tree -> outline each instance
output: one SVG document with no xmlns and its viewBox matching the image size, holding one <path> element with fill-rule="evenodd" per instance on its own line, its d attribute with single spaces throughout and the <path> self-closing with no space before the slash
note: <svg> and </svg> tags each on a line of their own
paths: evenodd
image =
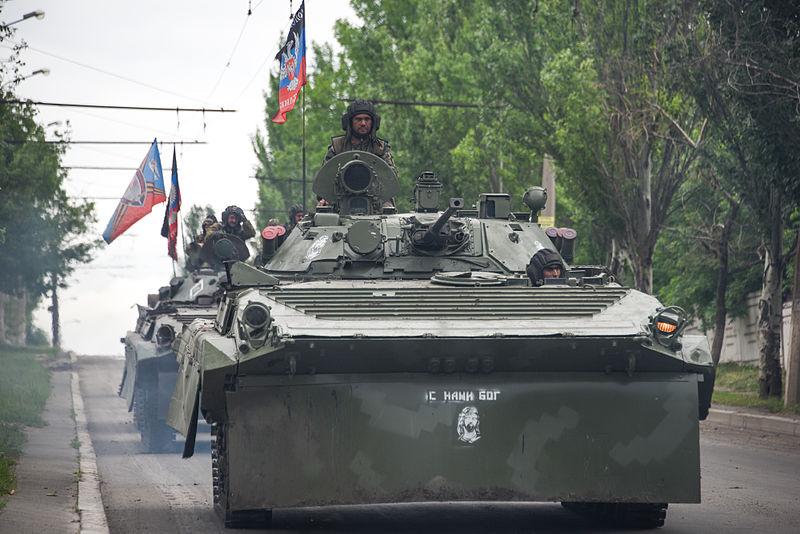
<svg viewBox="0 0 800 534">
<path fill-rule="evenodd" d="M 796 5 L 777 2 L 736 0 L 724 3 L 710 2 L 706 5 L 708 31 L 705 40 L 695 39 L 697 100 L 722 134 L 734 163 L 726 174 L 728 182 L 761 223 L 762 242 L 759 251 L 763 264 L 758 327 L 760 362 L 759 384 L 761 397 L 782 395 L 782 386 L 780 361 L 782 292 L 786 263 L 784 247 L 784 228 L 789 214 L 800 198 L 800 158 L 794 145 L 800 136 L 797 110 L 800 100 L 797 95 L 799 72 L 795 61 L 800 53 L 800 37 L 798 33 L 800 10 Z"/>
<path fill-rule="evenodd" d="M 85 240 L 89 225 L 94 220 L 92 203 L 77 203 L 68 198 L 63 188 L 64 172 L 59 166 L 63 148 L 59 145 L 45 143 L 44 129 L 36 122 L 36 110 L 30 104 L 3 104 L 0 108 L 0 229 L 0 312 L 0 344 L 8 340 L 24 344 L 30 320 L 30 314 L 39 298 L 50 291 L 54 302 L 54 318 L 58 318 L 56 290 L 63 286 L 76 264 L 90 260 L 92 250 L 98 242 Z M 0 84 L 3 100 L 16 100 L 13 90 L 21 64 L 16 46 L 10 59 L 0 65 Z M 12 34 L 14 30 L 6 27 L 0 29 L 0 42 Z M 58 342 L 58 325 L 54 323 L 54 336 Z M 8 305 L 13 305 L 13 312 L 5 314 Z"/>
<path fill-rule="evenodd" d="M 210 205 L 202 206 L 196 205 L 192 205 L 187 211 L 185 216 L 183 217 L 184 237 L 186 242 L 190 243 L 200 234 L 203 220 L 210 215 L 214 215 L 214 208 Z"/>
</svg>

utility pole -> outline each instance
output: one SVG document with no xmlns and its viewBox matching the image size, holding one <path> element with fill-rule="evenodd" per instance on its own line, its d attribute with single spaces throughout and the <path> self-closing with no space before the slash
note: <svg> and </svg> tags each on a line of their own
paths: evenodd
<svg viewBox="0 0 800 534">
<path fill-rule="evenodd" d="M 794 404 L 800 404 L 800 228 L 797 231 L 797 240 L 795 252 L 795 268 L 793 286 L 792 307 L 790 323 L 791 327 L 791 337 L 788 354 L 786 360 L 787 373 L 786 380 L 786 389 L 784 397 L 784 402 L 786 406 Z"/>
<path fill-rule="evenodd" d="M 539 216 L 539 225 L 543 228 L 555 226 L 556 204 L 556 187 L 555 189 L 556 173 L 554 163 L 550 156 L 545 155 L 543 159 L 542 174 L 542 186 L 547 190 L 547 202 L 543 210 Z"/>
</svg>

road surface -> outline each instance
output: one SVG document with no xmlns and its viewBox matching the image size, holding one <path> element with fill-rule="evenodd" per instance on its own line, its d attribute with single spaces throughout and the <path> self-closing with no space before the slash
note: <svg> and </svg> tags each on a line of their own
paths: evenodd
<svg viewBox="0 0 800 534">
<path fill-rule="evenodd" d="M 125 402 L 116 395 L 124 363 L 120 358 L 84 357 L 78 360 L 82 394 L 98 462 L 103 500 L 111 533 L 166 532 L 207 533 L 228 532 L 212 509 L 209 442 L 207 437 L 199 438 L 196 456 L 185 461 L 177 454 L 141 454 L 138 445 L 138 436 Z M 701 433 L 702 475 L 702 505 L 670 505 L 665 526 L 659 533 L 720 532 L 743 532 L 800 533 L 800 442 L 797 438 L 757 435 L 710 426 L 704 422 Z M 329 532 L 498 532 L 502 533 L 592 531 L 592 525 L 555 504 L 434 503 L 409 505 L 341 507 L 304 513 L 275 511 L 273 532 L 293 532 L 313 530 Z M 608 532 L 612 530 L 594 527 L 594 532 Z"/>
</svg>

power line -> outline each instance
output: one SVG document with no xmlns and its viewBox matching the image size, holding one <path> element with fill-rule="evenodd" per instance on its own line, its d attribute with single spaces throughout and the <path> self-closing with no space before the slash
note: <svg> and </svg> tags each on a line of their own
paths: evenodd
<svg viewBox="0 0 800 534">
<path fill-rule="evenodd" d="M 139 169 L 136 167 L 131 167 L 109 166 L 60 166 L 61 169 L 74 170 L 107 170 L 130 171 L 134 171 Z M 162 170 L 171 172 L 171 168 L 164 167 Z"/>
<path fill-rule="evenodd" d="M 121 105 L 78 104 L 74 103 L 64 103 L 24 100 L 0 100 L 0 104 L 26 104 L 43 106 L 66 107 L 101 109 L 133 110 L 142 111 L 157 111 L 180 112 L 224 113 L 234 113 L 236 110 L 221 108 L 192 108 L 170 107 L 137 106 Z"/>
<path fill-rule="evenodd" d="M 202 103 L 204 102 L 196 98 L 191 97 L 178 93 L 157 87 L 138 80 L 121 75 L 83 63 L 60 56 L 34 47 L 26 44 L 26 48 L 33 51 L 88 69 L 113 77 L 151 89 L 162 93 L 183 98 Z M 21 45 L 8 38 L 8 41 L 20 46 Z"/>
<path fill-rule="evenodd" d="M 487 108 L 498 109 L 504 107 L 504 106 L 478 104 L 458 102 L 430 101 L 414 101 L 400 100 L 378 99 L 365 99 L 376 104 L 381 104 L 403 106 L 441 107 L 456 108 Z M 356 99 L 350 98 L 339 98 L 340 101 L 351 102 Z"/>
<path fill-rule="evenodd" d="M 170 131 L 153 128 L 152 126 L 147 126 L 140 124 L 133 123 L 105 116 L 100 115 L 83 110 L 76 109 L 72 112 L 81 115 L 94 118 L 100 120 L 124 125 L 151 133 L 157 133 L 162 135 L 171 136 L 181 135 L 177 130 Z"/>
<path fill-rule="evenodd" d="M 258 76 L 261 72 L 265 66 L 270 60 L 274 59 L 272 55 L 269 55 L 254 74 L 246 85 L 239 94 L 234 101 L 234 104 L 239 101 L 244 94 L 253 82 Z"/>
<path fill-rule="evenodd" d="M 252 9 L 248 9 L 245 19 L 228 59 L 225 65 L 221 71 L 212 89 L 206 98 L 206 100 L 211 98 L 217 89 L 222 79 L 229 68 L 234 55 L 238 47 L 252 12 Z"/>
<path fill-rule="evenodd" d="M 67 140 L 46 140 L 37 142 L 48 144 L 59 144 L 78 145 L 82 144 L 101 145 L 151 145 L 153 141 L 93 141 L 81 140 L 77 141 Z M 202 145 L 209 144 L 205 141 L 200 141 L 196 140 L 188 141 L 181 141 L 169 140 L 167 141 L 158 141 L 158 144 L 189 145 Z M 9 144 L 21 144 L 35 142 L 28 140 L 11 140 L 7 141 L 3 141 Z"/>
</svg>

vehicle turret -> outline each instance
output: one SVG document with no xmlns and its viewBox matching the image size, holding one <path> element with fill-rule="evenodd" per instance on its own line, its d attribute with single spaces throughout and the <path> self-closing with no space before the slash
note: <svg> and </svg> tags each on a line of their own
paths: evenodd
<svg viewBox="0 0 800 534">
<path fill-rule="evenodd" d="M 414 218 L 413 223 L 414 227 L 411 233 L 411 240 L 414 247 L 424 250 L 441 250 L 452 240 L 458 243 L 462 242 L 465 237 L 463 233 L 455 232 L 449 227 L 445 228 L 445 225 L 448 221 L 464 204 L 463 198 L 451 198 L 448 209 L 444 211 L 436 221 L 428 227 Z"/>
</svg>

